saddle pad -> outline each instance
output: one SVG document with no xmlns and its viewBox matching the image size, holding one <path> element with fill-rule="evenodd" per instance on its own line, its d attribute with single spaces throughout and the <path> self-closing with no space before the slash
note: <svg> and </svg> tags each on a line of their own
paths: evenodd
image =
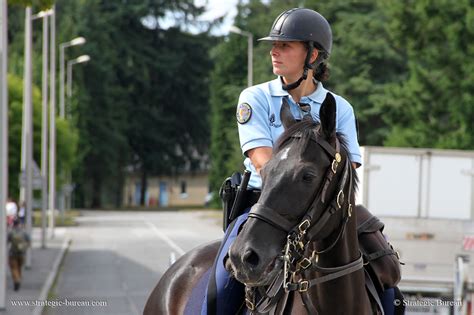
<svg viewBox="0 0 474 315">
<path fill-rule="evenodd" d="M 201 314 L 202 305 L 203 303 L 205 294 L 209 280 L 211 268 L 209 268 L 202 276 L 197 283 L 193 288 L 189 299 L 188 300 L 185 308 L 184 315 L 192 315 Z"/>
</svg>

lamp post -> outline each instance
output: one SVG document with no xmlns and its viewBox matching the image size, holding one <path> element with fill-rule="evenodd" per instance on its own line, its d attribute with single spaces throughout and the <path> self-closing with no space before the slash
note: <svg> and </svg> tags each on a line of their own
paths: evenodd
<svg viewBox="0 0 474 315">
<path fill-rule="evenodd" d="M 32 207 L 33 171 L 33 119 L 32 96 L 32 20 L 40 18 L 44 18 L 51 14 L 51 10 L 43 11 L 35 15 L 32 15 L 30 6 L 25 8 L 25 30 L 24 69 L 23 92 L 23 113 L 22 136 L 21 170 L 24 175 L 25 181 L 20 190 L 20 200 L 26 204 L 25 210 L 26 222 L 26 230 L 31 236 L 32 224 Z M 25 267 L 31 267 L 31 250 L 27 249 Z M 48 35 L 43 35 L 44 39 Z M 43 43 L 43 48 L 45 47 Z"/>
<path fill-rule="evenodd" d="M 7 0 L 0 0 L 0 175 L 0 261 L 0 266 L 7 266 L 6 235 L 6 221 L 5 206 L 8 193 L 8 96 L 7 73 L 7 58 L 8 54 L 7 33 L 8 24 L 7 21 Z M 6 308 L 6 268 L 2 267 L 0 270 L 0 309 L 3 310 Z"/>
<path fill-rule="evenodd" d="M 48 150 L 48 40 L 49 36 L 48 31 L 48 17 L 55 12 L 51 9 L 46 11 L 42 11 L 32 16 L 32 20 L 43 18 L 42 55 L 42 125 L 41 148 L 41 166 L 42 188 L 42 212 L 41 247 L 46 249 L 46 213 L 48 205 L 48 195 L 47 182 L 48 168 L 47 164 Z"/>
<path fill-rule="evenodd" d="M 68 107 L 68 113 L 71 109 L 71 104 L 70 102 L 72 94 L 72 66 L 73 66 L 77 64 L 86 62 L 90 61 L 90 56 L 88 55 L 82 55 L 72 60 L 69 60 L 67 64 L 67 87 Z"/>
<path fill-rule="evenodd" d="M 86 43 L 86 39 L 83 37 L 78 37 L 68 42 L 63 43 L 59 45 L 60 49 L 60 116 L 61 118 L 65 118 L 65 113 L 64 92 L 64 58 L 65 48 L 78 45 L 82 45 L 82 44 Z"/>
<path fill-rule="evenodd" d="M 249 87 L 253 85 L 253 34 L 249 32 L 241 30 L 241 29 L 233 25 L 232 25 L 229 30 L 230 32 L 238 34 L 244 36 L 248 37 L 248 70 L 247 68 L 248 76 L 248 85 Z"/>
<path fill-rule="evenodd" d="M 71 103 L 72 91 L 72 83 L 73 79 L 72 72 L 72 67 L 77 64 L 84 63 L 90 61 L 90 56 L 88 55 L 82 55 L 78 57 L 67 62 L 67 105 L 68 103 L 67 112 L 67 116 L 71 115 L 70 114 L 71 109 L 72 105 Z M 65 197 L 63 194 L 62 205 L 64 206 L 61 213 L 64 215 L 64 212 L 67 207 L 66 203 L 65 202 Z M 69 185 L 71 179 L 71 175 L 69 172 L 68 177 Z"/>
<path fill-rule="evenodd" d="M 48 205 L 49 211 L 50 238 L 54 238 L 54 213 L 55 209 L 56 183 L 56 126 L 55 122 L 56 118 L 56 36 L 55 32 L 56 28 L 55 17 L 55 5 L 53 5 L 53 13 L 51 17 L 51 28 L 50 55 L 51 53 L 50 62 L 50 131 L 49 138 L 50 142 L 49 159 L 49 201 Z"/>
<path fill-rule="evenodd" d="M 23 111 L 22 132 L 21 171 L 25 178 L 24 185 L 21 186 L 20 193 L 20 204 L 24 202 L 25 204 L 26 228 L 27 232 L 31 233 L 32 189 L 32 152 L 32 130 L 33 132 L 32 124 L 32 98 L 31 94 L 32 76 L 32 20 L 31 7 L 25 7 L 25 37 L 24 60 L 23 98 Z M 27 250 L 26 257 L 26 267 L 31 267 L 31 254 L 30 250 Z"/>
</svg>

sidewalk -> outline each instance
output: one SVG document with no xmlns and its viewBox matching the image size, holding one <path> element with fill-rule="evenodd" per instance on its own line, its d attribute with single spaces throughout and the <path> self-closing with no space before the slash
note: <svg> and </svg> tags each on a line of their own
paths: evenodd
<svg viewBox="0 0 474 315">
<path fill-rule="evenodd" d="M 7 270 L 6 288 L 6 309 L 0 311 L 0 315 L 17 315 L 31 314 L 40 315 L 42 311 L 42 306 L 18 306 L 13 305 L 12 301 L 34 301 L 38 300 L 43 301 L 47 299 L 48 293 L 52 286 L 58 270 L 59 264 L 65 252 L 69 245 L 70 241 L 65 228 L 55 228 L 55 239 L 47 239 L 47 248 L 41 250 L 41 230 L 34 227 L 32 239 L 32 263 L 30 269 L 23 268 L 21 288 L 18 292 L 13 291 L 13 285 L 10 271 L 8 266 L 6 266 Z"/>
</svg>

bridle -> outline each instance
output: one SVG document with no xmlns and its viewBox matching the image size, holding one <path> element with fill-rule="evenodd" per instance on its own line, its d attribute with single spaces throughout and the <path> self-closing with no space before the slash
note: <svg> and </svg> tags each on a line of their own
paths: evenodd
<svg viewBox="0 0 474 315">
<path fill-rule="evenodd" d="M 318 131 L 314 129 L 314 134 L 310 138 L 321 147 L 333 161 L 326 171 L 324 182 L 314 195 L 308 209 L 298 224 L 294 224 L 279 214 L 275 210 L 260 203 L 254 204 L 248 216 L 265 222 L 287 233 L 287 241 L 284 247 L 282 256 L 280 257 L 283 261 L 283 271 L 279 273 L 265 292 L 259 291 L 262 298 L 255 304 L 255 287 L 246 287 L 246 305 L 249 310 L 265 313 L 278 302 L 277 295 L 282 287 L 286 292 L 297 291 L 303 294 L 312 286 L 338 278 L 363 268 L 363 257 L 360 253 L 359 258 L 345 265 L 334 267 L 321 267 L 318 263 L 319 255 L 326 253 L 332 249 L 341 238 L 344 233 L 347 224 L 352 214 L 352 205 L 351 201 L 353 196 L 352 185 L 353 180 L 352 165 L 347 157 L 345 163 L 341 163 L 340 143 L 336 136 L 335 147 L 331 146 L 328 141 L 318 136 Z M 321 237 L 321 232 L 329 220 L 340 211 L 342 211 L 342 217 L 337 238 L 327 247 L 321 251 L 313 250 L 309 257 L 304 256 L 309 243 Z M 343 172 L 340 180 L 337 184 L 336 195 L 327 203 L 327 192 L 334 177 L 339 171 Z M 305 279 L 304 272 L 314 270 L 327 274 L 313 279 Z M 310 304 L 308 311 L 312 314 L 316 311 L 311 303 L 305 303 L 306 308 Z M 325 207 L 322 213 L 318 218 L 316 215 L 321 207 Z M 301 137 L 301 133 L 292 136 L 294 138 Z M 340 170 L 342 164 L 344 168 Z"/>
</svg>

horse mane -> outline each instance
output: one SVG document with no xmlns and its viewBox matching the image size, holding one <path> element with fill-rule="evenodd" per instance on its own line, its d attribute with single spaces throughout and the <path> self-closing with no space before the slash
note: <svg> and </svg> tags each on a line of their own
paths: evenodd
<svg viewBox="0 0 474 315">
<path fill-rule="evenodd" d="M 298 141 L 304 142 L 300 145 L 306 145 L 310 138 L 313 134 L 313 130 L 321 124 L 311 119 L 304 119 L 297 122 L 284 131 L 282 135 L 278 139 L 274 148 L 275 153 L 279 152 L 289 140 L 298 135 Z M 352 163 L 351 157 L 349 152 L 346 138 L 344 134 L 337 132 L 336 135 L 340 143 L 341 147 L 341 151 L 343 151 L 349 160 L 349 162 Z M 356 170 L 351 165 L 351 169 L 353 177 L 353 188 L 355 192 L 358 187 L 358 179 Z M 319 137 L 319 131 L 318 134 Z"/>
</svg>

